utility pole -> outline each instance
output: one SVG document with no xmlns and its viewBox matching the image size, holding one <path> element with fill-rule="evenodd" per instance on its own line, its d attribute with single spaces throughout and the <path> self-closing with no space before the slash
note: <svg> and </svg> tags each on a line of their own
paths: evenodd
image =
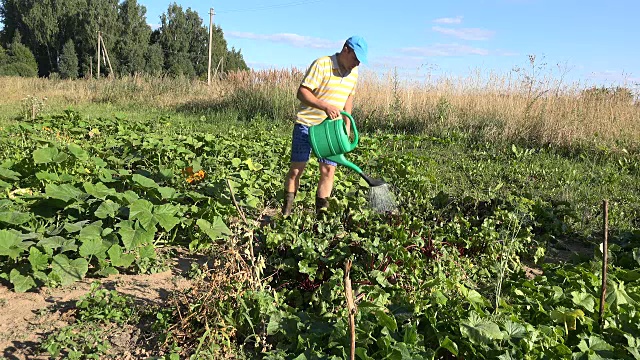
<svg viewBox="0 0 640 360">
<path fill-rule="evenodd" d="M 100 63 L 101 43 L 101 38 L 100 31 L 98 31 L 97 53 L 97 79 L 101 78 L 100 77 Z"/>
<path fill-rule="evenodd" d="M 212 49 L 213 29 L 213 25 L 214 9 L 210 8 L 210 17 L 209 38 L 209 43 L 208 64 L 208 86 L 212 85 L 211 84 L 211 71 L 212 53 Z"/>
<path fill-rule="evenodd" d="M 100 36 L 103 52 L 104 52 L 103 57 L 103 62 L 105 58 L 108 64 L 110 72 L 109 75 L 111 78 L 115 78 L 115 74 L 113 71 L 113 70 L 109 57 L 108 52 L 105 45 L 104 40 L 101 36 Z"/>
</svg>

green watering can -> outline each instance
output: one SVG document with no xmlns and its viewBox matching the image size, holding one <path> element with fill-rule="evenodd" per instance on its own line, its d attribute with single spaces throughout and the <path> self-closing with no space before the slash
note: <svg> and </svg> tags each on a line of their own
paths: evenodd
<svg viewBox="0 0 640 360">
<path fill-rule="evenodd" d="M 319 158 L 325 158 L 347 167 L 357 172 L 367 183 L 371 187 L 379 186 L 385 184 L 383 180 L 374 179 L 365 174 L 357 165 L 347 160 L 344 154 L 351 151 L 357 147 L 359 140 L 359 135 L 353 118 L 349 113 L 342 111 L 341 114 L 346 116 L 350 120 L 351 126 L 354 136 L 354 140 L 350 141 L 344 120 L 340 118 L 333 120 L 329 118 L 325 119 L 322 123 L 310 127 L 309 132 L 310 141 L 314 154 Z"/>
</svg>

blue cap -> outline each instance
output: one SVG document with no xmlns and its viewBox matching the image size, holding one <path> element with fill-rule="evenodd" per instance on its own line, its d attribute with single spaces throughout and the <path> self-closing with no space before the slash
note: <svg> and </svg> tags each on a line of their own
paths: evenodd
<svg viewBox="0 0 640 360">
<path fill-rule="evenodd" d="M 354 51 L 358 60 L 362 63 L 367 64 L 367 56 L 368 48 L 367 44 L 363 38 L 359 36 L 353 36 L 346 40 L 346 45 Z"/>
</svg>

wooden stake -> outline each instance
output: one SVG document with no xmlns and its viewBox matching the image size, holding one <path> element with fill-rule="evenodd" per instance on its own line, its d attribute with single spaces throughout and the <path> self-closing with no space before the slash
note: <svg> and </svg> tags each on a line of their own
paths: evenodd
<svg viewBox="0 0 640 360">
<path fill-rule="evenodd" d="M 345 264 L 344 281 L 345 291 L 345 295 L 347 303 L 347 308 L 349 315 L 350 339 L 351 344 L 350 351 L 350 360 L 355 360 L 356 339 L 355 324 L 355 315 L 357 311 L 353 295 L 352 286 L 350 278 L 350 271 L 352 264 L 352 260 L 348 260 Z"/>
<path fill-rule="evenodd" d="M 602 327 L 603 323 L 604 310 L 606 295 L 607 272 L 608 262 L 608 200 L 604 200 L 603 203 L 603 250 L 602 248 L 603 256 L 602 276 L 601 295 L 600 300 L 599 319 L 599 323 Z"/>
</svg>

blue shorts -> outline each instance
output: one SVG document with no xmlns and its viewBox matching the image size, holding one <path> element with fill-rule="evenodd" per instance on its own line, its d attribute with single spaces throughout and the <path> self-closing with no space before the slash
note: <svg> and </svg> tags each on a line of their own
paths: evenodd
<svg viewBox="0 0 640 360">
<path fill-rule="evenodd" d="M 311 144 L 309 138 L 309 126 L 304 125 L 296 123 L 293 130 L 291 153 L 291 162 L 306 162 L 310 159 L 310 155 L 312 151 Z M 319 159 L 319 162 L 330 165 L 335 166 L 337 165 L 337 163 L 327 159 Z"/>
</svg>

